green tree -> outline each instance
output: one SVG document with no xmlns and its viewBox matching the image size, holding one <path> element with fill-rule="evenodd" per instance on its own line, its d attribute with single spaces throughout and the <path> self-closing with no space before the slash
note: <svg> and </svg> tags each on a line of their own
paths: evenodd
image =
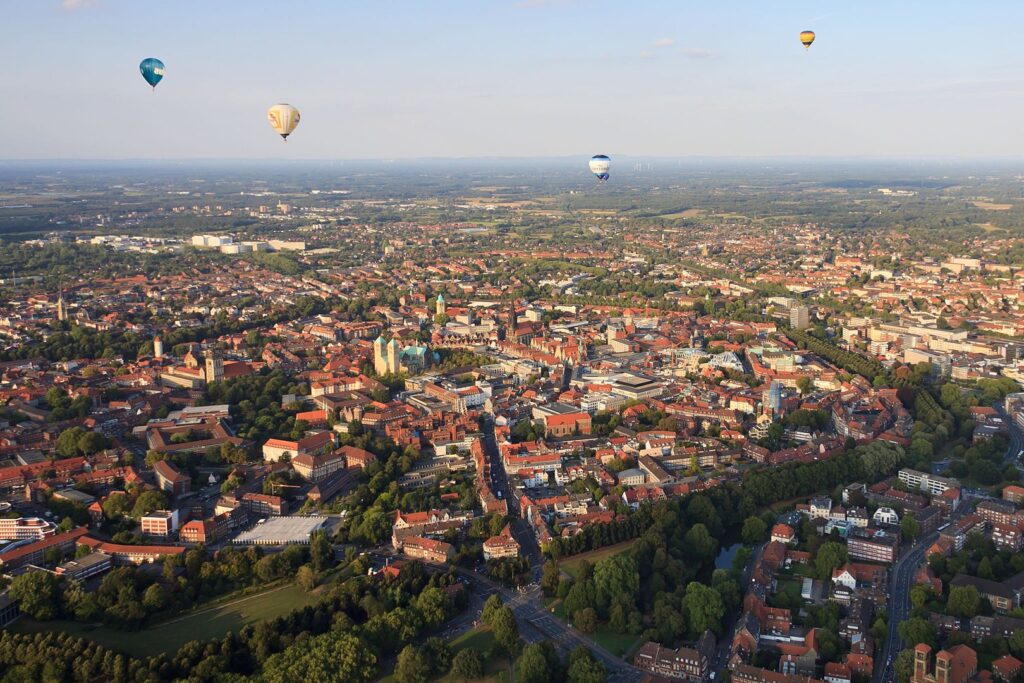
<svg viewBox="0 0 1024 683">
<path fill-rule="evenodd" d="M 743 542 L 749 545 L 755 545 L 764 540 L 767 532 L 767 526 L 765 522 L 757 517 L 751 516 L 746 519 L 742 528 L 741 535 Z"/>
<path fill-rule="evenodd" d="M 12 583 L 9 594 L 12 599 L 19 601 L 21 611 L 40 621 L 52 620 L 59 616 L 62 604 L 61 579 L 54 574 L 44 571 L 37 571 L 16 576 Z"/>
<path fill-rule="evenodd" d="M 915 617 L 906 620 L 899 624 L 898 629 L 901 638 L 911 647 L 920 643 L 925 643 L 935 648 L 937 642 L 937 631 L 935 625 L 925 619 Z"/>
<path fill-rule="evenodd" d="M 530 644 L 525 647 L 522 654 L 516 663 L 516 679 L 522 683 L 553 683 L 553 673 L 548 660 L 540 644 Z"/>
<path fill-rule="evenodd" d="M 452 661 L 451 673 L 459 680 L 466 681 L 482 678 L 484 674 L 483 660 L 479 652 L 470 646 L 456 653 Z"/>
<path fill-rule="evenodd" d="M 481 614 L 481 620 L 487 625 L 493 627 L 493 616 L 504 606 L 501 597 L 496 593 L 492 593 L 485 602 Z"/>
<path fill-rule="evenodd" d="M 141 493 L 132 507 L 132 517 L 139 518 L 156 510 L 167 508 L 168 503 L 166 496 L 163 492 L 152 490 Z"/>
<path fill-rule="evenodd" d="M 560 579 L 560 571 L 556 561 L 549 559 L 543 566 L 541 582 L 541 586 L 545 596 L 550 597 L 554 596 L 557 590 Z"/>
<path fill-rule="evenodd" d="M 910 678 L 913 671 L 913 649 L 906 649 L 899 652 L 894 663 L 894 671 L 897 683 L 909 683 Z"/>
<path fill-rule="evenodd" d="M 394 673 L 396 683 L 427 683 L 432 668 L 431 663 L 419 647 L 412 645 L 406 645 L 399 654 Z"/>
<path fill-rule="evenodd" d="M 815 565 L 818 578 L 825 581 L 831 580 L 833 570 L 847 564 L 847 550 L 845 546 L 837 542 L 826 542 L 819 547 L 815 561 Z"/>
<path fill-rule="evenodd" d="M 313 590 L 316 586 L 318 578 L 317 573 L 310 565 L 305 564 L 298 568 L 296 575 L 296 583 L 307 592 Z"/>
<path fill-rule="evenodd" d="M 491 620 L 491 626 L 494 634 L 496 646 L 512 657 L 518 652 L 521 646 L 521 641 L 517 625 L 513 614 L 510 608 L 503 606 L 494 613 Z"/>
<path fill-rule="evenodd" d="M 598 628 L 598 616 L 596 610 L 589 607 L 576 612 L 574 616 L 574 625 L 581 631 L 588 634 L 592 633 Z"/>
<path fill-rule="evenodd" d="M 980 595 L 976 587 L 972 586 L 955 586 L 950 588 L 947 604 L 947 610 L 951 615 L 964 618 L 972 618 L 977 615 L 977 612 L 980 605 Z"/>
<path fill-rule="evenodd" d="M 706 629 L 717 633 L 721 633 L 721 621 L 725 614 L 725 607 L 718 592 L 709 587 L 697 582 L 691 582 L 687 586 L 683 601 L 686 618 L 691 634 L 696 636 L 702 634 Z"/>
<path fill-rule="evenodd" d="M 334 631 L 330 631 L 325 634 L 301 641 L 284 651 L 269 658 L 264 667 L 263 679 L 268 683 L 293 683 L 298 680 L 321 683 L 369 683 L 376 674 L 376 657 L 362 641 L 351 634 Z"/>
<path fill-rule="evenodd" d="M 568 659 L 568 667 L 566 673 L 568 683 L 604 683 L 607 679 L 607 673 L 603 663 L 597 661 L 585 647 L 579 646 L 570 653 Z"/>
<path fill-rule="evenodd" d="M 905 514 L 900 523 L 902 537 L 903 539 L 911 542 L 917 539 L 920 533 L 920 526 L 916 519 L 909 514 Z"/>
</svg>

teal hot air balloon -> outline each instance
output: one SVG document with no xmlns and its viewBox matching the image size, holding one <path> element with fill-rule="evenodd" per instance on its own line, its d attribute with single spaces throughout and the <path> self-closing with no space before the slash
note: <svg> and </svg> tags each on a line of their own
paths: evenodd
<svg viewBox="0 0 1024 683">
<path fill-rule="evenodd" d="M 156 85 L 161 81 L 164 75 L 165 69 L 164 63 L 160 60 L 155 58 L 146 58 L 140 63 L 139 68 L 142 75 L 146 82 L 155 89 Z"/>
</svg>

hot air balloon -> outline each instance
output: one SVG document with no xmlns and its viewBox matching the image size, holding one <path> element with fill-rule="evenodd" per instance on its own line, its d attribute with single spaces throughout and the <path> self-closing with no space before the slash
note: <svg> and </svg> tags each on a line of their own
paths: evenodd
<svg viewBox="0 0 1024 683">
<path fill-rule="evenodd" d="M 139 65 L 140 72 L 147 83 L 152 86 L 154 90 L 156 86 L 162 79 L 164 75 L 165 69 L 164 63 L 160 60 L 155 58 L 145 58 Z"/>
<path fill-rule="evenodd" d="M 605 155 L 594 155 L 589 162 L 589 167 L 591 171 L 600 181 L 604 181 L 609 178 L 610 162 L 610 158 Z"/>
<path fill-rule="evenodd" d="M 267 112 L 268 120 L 273 129 L 286 141 L 288 136 L 292 133 L 297 126 L 300 120 L 300 113 L 296 108 L 288 104 L 280 103 L 270 107 Z"/>
<path fill-rule="evenodd" d="M 800 41 L 808 50 L 815 39 L 815 33 L 809 30 L 805 30 L 800 33 Z"/>
</svg>

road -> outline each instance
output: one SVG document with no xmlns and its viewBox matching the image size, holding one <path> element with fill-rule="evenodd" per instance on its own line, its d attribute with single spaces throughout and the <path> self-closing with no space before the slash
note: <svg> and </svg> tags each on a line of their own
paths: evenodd
<svg viewBox="0 0 1024 683">
<path fill-rule="evenodd" d="M 1024 472 L 1024 467 L 1017 456 L 1024 448 L 1024 433 L 1011 416 L 1006 413 L 1003 405 L 997 403 L 995 406 L 1000 415 L 1007 425 L 1008 429 L 1010 442 L 1002 464 L 1002 468 L 1011 463 L 1016 466 L 1019 471 Z"/>
<path fill-rule="evenodd" d="M 535 535 L 526 520 L 522 518 L 519 502 L 509 483 L 507 474 L 501 461 L 500 453 L 494 435 L 493 420 L 487 419 L 483 425 L 483 447 L 488 460 L 491 477 L 491 485 L 496 495 L 500 494 L 507 503 L 514 537 L 519 542 L 523 554 L 530 562 L 535 582 L 540 580 L 543 557 Z"/>
</svg>

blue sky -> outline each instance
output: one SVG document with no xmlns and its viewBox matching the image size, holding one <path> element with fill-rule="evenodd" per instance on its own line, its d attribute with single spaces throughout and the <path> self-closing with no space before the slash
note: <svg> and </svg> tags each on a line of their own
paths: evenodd
<svg viewBox="0 0 1024 683">
<path fill-rule="evenodd" d="M 245 0 L 1 0 L 0 81 L 0 158 L 366 158 L 588 155 L 594 153 L 640 156 L 1024 156 L 1024 53 L 1019 49 L 1024 3 L 1006 0 L 964 1 L 625 0 Z M 280 100 L 300 108 L 303 122 L 285 147 L 269 128 L 264 111 Z M 154 95 L 139 76 L 137 63 L 147 55 L 164 59 L 168 73 Z M 797 41 L 800 29 L 815 29 L 819 39 L 807 54 Z"/>
</svg>

